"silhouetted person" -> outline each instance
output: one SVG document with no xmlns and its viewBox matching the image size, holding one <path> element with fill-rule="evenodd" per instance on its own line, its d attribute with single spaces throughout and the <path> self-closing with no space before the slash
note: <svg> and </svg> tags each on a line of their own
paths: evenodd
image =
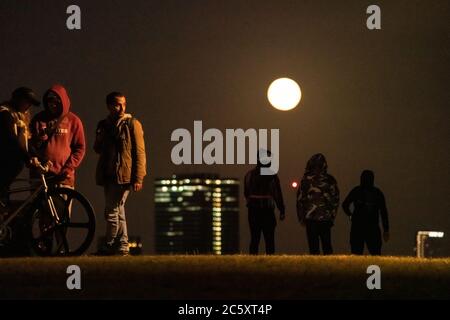
<svg viewBox="0 0 450 320">
<path fill-rule="evenodd" d="M 297 192 L 297 213 L 299 221 L 302 225 L 306 226 L 307 236 L 310 254 L 320 254 L 320 241 L 322 244 L 322 250 L 324 255 L 333 254 L 331 239 L 331 231 L 339 204 L 339 192 L 335 178 L 331 175 L 327 173 L 327 163 L 324 155 L 319 153 L 312 156 L 306 166 L 305 172 Z"/>
<path fill-rule="evenodd" d="M 277 175 L 261 175 L 260 171 L 261 167 L 270 167 L 270 162 L 266 164 L 262 164 L 259 152 L 257 166 L 246 174 L 245 179 L 244 194 L 247 202 L 249 223 L 251 236 L 250 247 L 250 254 L 258 254 L 261 233 L 264 235 L 266 254 L 275 254 L 275 241 L 274 236 L 276 224 L 275 205 L 280 212 L 280 220 L 284 220 L 285 216 L 285 208 L 279 179 Z M 270 157 L 270 150 L 266 153 Z"/>
<path fill-rule="evenodd" d="M 5 199 L 8 198 L 7 190 L 16 177 L 22 170 L 26 164 L 30 164 L 37 159 L 31 157 L 28 151 L 28 140 L 31 136 L 28 128 L 30 119 L 29 110 L 31 106 L 39 106 L 40 103 L 35 93 L 30 88 L 24 87 L 20 87 L 13 92 L 10 100 L 0 104 L 0 146 L 2 155 L 0 158 L 0 196 Z"/>
<path fill-rule="evenodd" d="M 351 217 L 351 226 L 350 241 L 352 254 L 363 254 L 365 243 L 371 255 L 380 255 L 382 246 L 381 233 L 379 225 L 379 217 L 381 214 L 382 223 L 384 232 L 383 237 L 386 242 L 389 238 L 389 229 L 388 214 L 383 193 L 379 189 L 374 186 L 374 173 L 369 170 L 364 170 L 361 175 L 361 181 L 360 186 L 355 187 L 349 194 L 344 201 L 342 205 L 344 212 Z M 354 210 L 350 211 L 350 204 L 353 204 Z"/>
</svg>

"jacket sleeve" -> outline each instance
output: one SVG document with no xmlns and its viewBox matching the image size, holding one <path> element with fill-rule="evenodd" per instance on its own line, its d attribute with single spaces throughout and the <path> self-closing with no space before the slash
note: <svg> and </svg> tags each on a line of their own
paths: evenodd
<svg viewBox="0 0 450 320">
<path fill-rule="evenodd" d="M 107 120 L 101 120 L 97 125 L 95 139 L 93 147 L 94 151 L 98 154 L 100 154 L 109 149 L 111 144 L 114 143 L 113 138 L 116 134 L 114 133 L 110 123 L 107 122 Z"/>
<path fill-rule="evenodd" d="M 104 140 L 105 134 L 103 124 L 104 123 L 100 122 L 97 124 L 95 140 L 93 148 L 96 153 L 98 154 L 102 153 Z"/>
<path fill-rule="evenodd" d="M 250 185 L 251 171 L 249 171 L 246 175 L 244 179 L 244 196 L 248 202 L 248 198 L 250 194 Z"/>
<path fill-rule="evenodd" d="M 333 213 L 334 218 L 337 214 L 337 213 L 339 206 L 340 197 L 338 185 L 337 186 L 337 182 L 333 177 L 331 180 L 329 192 L 330 200 L 329 198 L 331 208 Z"/>
<path fill-rule="evenodd" d="M 278 175 L 275 175 L 274 184 L 274 199 L 278 209 L 279 209 L 280 213 L 285 213 L 285 207 L 282 192 L 280 182 Z"/>
<path fill-rule="evenodd" d="M 380 193 L 379 200 L 379 204 L 380 212 L 383 228 L 383 229 L 385 232 L 389 232 L 389 224 L 388 213 L 385 200 L 384 194 L 380 191 L 378 192 Z"/>
<path fill-rule="evenodd" d="M 298 219 L 300 222 L 304 220 L 305 214 L 304 205 L 303 201 L 305 196 L 305 188 L 306 184 L 303 178 L 297 190 L 297 195 L 296 199 L 297 199 L 296 203 L 297 215 Z"/>
<path fill-rule="evenodd" d="M 352 211 L 350 209 L 350 205 L 355 202 L 356 188 L 354 188 L 347 196 L 343 202 L 342 205 L 342 207 L 344 211 L 347 216 L 351 216 L 352 215 Z"/>
<path fill-rule="evenodd" d="M 62 173 L 65 173 L 69 175 L 73 175 L 74 170 L 79 166 L 84 157 L 86 148 L 85 138 L 83 126 L 81 120 L 77 119 L 74 123 L 73 130 L 74 130 L 71 143 L 71 154 L 69 158 L 62 169 Z"/>
<path fill-rule="evenodd" d="M 146 152 L 145 147 L 144 134 L 141 123 L 134 118 L 132 128 L 132 145 L 133 167 L 136 168 L 132 171 L 133 175 L 131 178 L 132 183 L 143 183 L 144 178 L 146 175 Z"/>
<path fill-rule="evenodd" d="M 38 157 L 39 155 L 39 147 L 42 142 L 42 138 L 43 134 L 39 129 L 38 126 L 38 122 L 36 116 L 35 116 L 31 119 L 29 127 L 31 137 L 29 140 L 29 146 L 28 144 L 29 149 L 28 151 L 31 156 L 35 156 Z M 42 161 L 46 161 L 48 159 L 39 159 Z"/>
<path fill-rule="evenodd" d="M 17 153 L 23 161 L 28 162 L 30 158 L 27 150 L 22 147 L 19 142 L 14 132 L 14 120 L 12 116 L 7 112 L 0 112 L 0 132 L 1 136 L 5 137 L 8 145 L 11 146 L 13 152 Z"/>
</svg>

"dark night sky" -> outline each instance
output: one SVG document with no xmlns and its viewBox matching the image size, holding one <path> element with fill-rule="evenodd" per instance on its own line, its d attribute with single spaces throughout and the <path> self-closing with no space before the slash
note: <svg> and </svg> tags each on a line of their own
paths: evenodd
<svg viewBox="0 0 450 320">
<path fill-rule="evenodd" d="M 201 167 L 171 165 L 171 132 L 177 128 L 188 128 L 192 133 L 194 120 L 203 120 L 204 128 L 280 128 L 280 172 L 287 208 L 287 220 L 277 225 L 277 250 L 282 253 L 302 253 L 307 251 L 305 232 L 298 224 L 295 214 L 295 193 L 288 183 L 301 176 L 307 159 L 314 153 L 323 152 L 328 159 L 330 171 L 338 181 L 342 199 L 358 182 L 361 170 L 367 168 L 375 170 L 377 184 L 385 193 L 391 220 L 391 241 L 384 247 L 387 254 L 412 254 L 416 230 L 435 229 L 445 231 L 450 237 L 449 110 L 449 1 L 263 1 L 203 1 L 197 0 L 157 1 L 45 1 L 1 0 L 0 5 L 0 95 L 6 100 L 15 87 L 26 84 L 41 93 L 56 81 L 68 87 L 74 111 L 84 122 L 90 149 L 78 173 L 78 189 L 87 195 L 98 212 L 98 235 L 104 232 L 102 190 L 94 185 L 93 175 L 97 158 L 91 150 L 97 121 L 105 115 L 104 96 L 113 89 L 123 91 L 128 97 L 128 110 L 143 122 L 147 142 L 149 170 L 145 191 L 130 198 L 128 204 L 129 232 L 143 236 L 147 253 L 153 252 L 153 179 L 177 172 L 218 172 L 223 176 L 242 177 L 251 165 Z M 270 107 L 266 98 L 266 91 L 271 81 L 282 76 L 292 77 L 301 85 L 303 96 L 299 107 L 289 112 L 280 112 Z M 349 222 L 340 209 L 333 232 L 336 253 L 348 253 Z M 82 31 L 66 30 L 66 7 L 74 2 L 82 9 Z M 366 7 L 371 4 L 379 4 L 382 14 L 382 31 L 369 31 L 366 27 Z M 241 249 L 247 253 L 248 231 L 245 207 L 241 204 Z"/>
</svg>

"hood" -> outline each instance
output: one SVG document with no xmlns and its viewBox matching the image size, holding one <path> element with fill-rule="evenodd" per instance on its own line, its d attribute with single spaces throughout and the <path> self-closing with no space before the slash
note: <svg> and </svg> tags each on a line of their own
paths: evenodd
<svg viewBox="0 0 450 320">
<path fill-rule="evenodd" d="M 271 151 L 269 150 L 263 149 L 259 149 L 257 153 L 257 168 L 265 167 L 268 168 L 271 166 L 271 162 L 270 161 L 264 165 L 261 161 L 261 159 L 266 160 L 263 162 L 266 162 L 268 157 L 270 158 L 271 156 Z"/>
<path fill-rule="evenodd" d="M 312 156 L 307 163 L 305 171 L 305 175 L 309 175 L 315 173 L 317 167 L 319 174 L 326 174 L 327 172 L 327 164 L 326 159 L 324 155 L 320 153 L 319 153 Z"/>
<path fill-rule="evenodd" d="M 54 84 L 51 88 L 47 90 L 43 97 L 44 106 L 45 110 L 47 110 L 47 106 L 45 101 L 47 96 L 50 92 L 54 92 L 58 95 L 62 102 L 62 113 L 60 116 L 66 115 L 70 110 L 70 100 L 66 90 L 63 85 L 58 84 Z"/>
<path fill-rule="evenodd" d="M 374 172 L 370 170 L 365 170 L 361 173 L 360 182 L 360 186 L 362 187 L 369 188 L 374 187 Z"/>
</svg>

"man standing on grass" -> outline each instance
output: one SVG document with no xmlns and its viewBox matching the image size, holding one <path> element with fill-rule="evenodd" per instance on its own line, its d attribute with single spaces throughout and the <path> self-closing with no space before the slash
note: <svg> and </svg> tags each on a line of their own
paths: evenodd
<svg viewBox="0 0 450 320">
<path fill-rule="evenodd" d="M 371 255 L 381 255 L 382 239 L 379 225 L 380 215 L 383 228 L 383 238 L 386 243 L 389 239 L 389 226 L 388 213 L 383 192 L 374 186 L 374 173 L 370 170 L 364 170 L 361 175 L 360 180 L 360 186 L 355 187 L 349 194 L 344 201 L 342 205 L 344 211 L 351 219 L 351 226 L 350 241 L 352 254 L 362 255 L 366 243 L 368 250 Z M 354 210 L 350 211 L 350 204 L 353 204 Z"/>
<path fill-rule="evenodd" d="M 97 184 L 103 186 L 105 199 L 106 243 L 98 252 L 99 255 L 129 255 L 127 226 L 125 212 L 125 204 L 130 190 L 137 192 L 143 189 L 143 181 L 146 174 L 146 161 L 144 135 L 141 123 L 130 114 L 126 113 L 126 98 L 121 92 L 112 92 L 106 96 L 106 103 L 109 113 L 108 117 L 98 123 L 94 151 L 100 155 L 97 166 L 96 177 Z"/>
<path fill-rule="evenodd" d="M 248 210 L 248 218 L 251 236 L 250 246 L 249 250 L 250 254 L 257 255 L 261 236 L 261 233 L 264 237 L 265 243 L 266 254 L 270 255 L 275 253 L 275 229 L 277 224 L 277 220 L 275 216 L 275 206 L 280 212 L 280 221 L 285 220 L 285 208 L 279 178 L 277 174 L 269 175 L 261 175 L 261 167 L 270 168 L 270 162 L 268 158 L 272 154 L 267 150 L 259 150 L 257 158 L 257 166 L 246 174 L 245 179 L 244 194 L 246 199 Z M 267 155 L 262 158 L 265 153 Z"/>
</svg>

